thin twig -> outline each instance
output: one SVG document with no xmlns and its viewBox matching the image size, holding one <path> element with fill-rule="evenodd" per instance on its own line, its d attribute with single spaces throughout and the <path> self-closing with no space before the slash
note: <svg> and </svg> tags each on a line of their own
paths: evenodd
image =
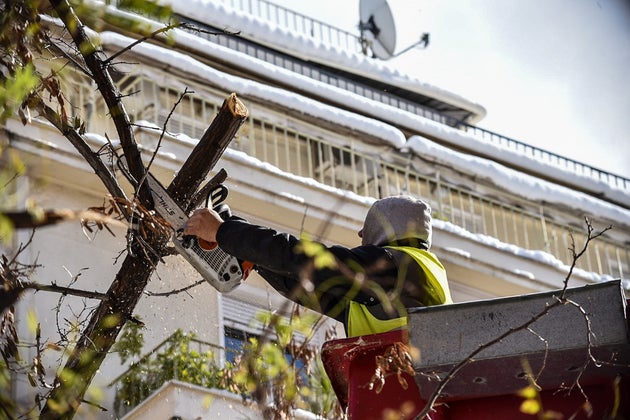
<svg viewBox="0 0 630 420">
<path fill-rule="evenodd" d="M 154 161 L 161 146 L 164 136 L 166 132 L 166 128 L 170 120 L 176 109 L 185 97 L 189 94 L 194 93 L 194 91 L 188 90 L 188 87 L 185 87 L 184 91 L 180 95 L 176 102 L 174 103 L 165 120 L 163 126 L 161 133 L 154 151 L 146 167 L 146 172 L 143 179 L 138 181 L 137 192 L 144 181 Z"/>
<path fill-rule="evenodd" d="M 135 46 L 148 40 L 156 37 L 160 34 L 171 30 L 180 27 L 189 27 L 190 25 L 183 23 L 178 23 L 165 26 L 154 31 L 150 34 L 146 36 L 140 38 L 117 52 L 113 54 L 103 61 L 103 65 L 107 66 L 114 60 L 121 55 L 135 47 Z"/>
<path fill-rule="evenodd" d="M 105 300 L 108 296 L 104 293 L 94 291 L 90 291 L 84 290 L 61 286 L 54 284 L 49 285 L 45 285 L 34 282 L 27 282 L 22 284 L 24 289 L 31 289 L 37 291 L 43 291 L 50 292 L 59 293 L 63 295 L 69 295 L 94 299 L 101 300 Z"/>
<path fill-rule="evenodd" d="M 206 280 L 205 279 L 201 279 L 194 283 L 183 288 L 174 290 L 167 292 L 155 293 L 157 292 L 144 291 L 145 294 L 149 296 L 162 296 L 160 297 L 169 296 L 181 293 L 191 289 L 202 283 L 206 282 Z"/>
</svg>

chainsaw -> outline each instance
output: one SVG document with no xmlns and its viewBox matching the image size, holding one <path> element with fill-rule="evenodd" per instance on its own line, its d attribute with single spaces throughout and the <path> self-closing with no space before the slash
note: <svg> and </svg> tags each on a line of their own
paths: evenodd
<svg viewBox="0 0 630 420">
<path fill-rule="evenodd" d="M 162 218 L 169 222 L 173 229 L 172 243 L 177 252 L 185 258 L 198 272 L 204 279 L 220 292 L 228 292 L 238 287 L 247 276 L 251 268 L 251 263 L 242 263 L 236 258 L 226 253 L 215 243 L 210 243 L 194 236 L 183 235 L 183 226 L 190 216 L 171 198 L 166 189 L 151 173 L 147 173 L 146 181 L 153 198 L 155 209 Z M 227 188 L 222 183 L 209 192 L 207 205 L 212 205 L 213 209 L 219 213 L 224 220 L 231 215 L 228 205 L 220 204 L 226 199 L 228 192 Z"/>
</svg>

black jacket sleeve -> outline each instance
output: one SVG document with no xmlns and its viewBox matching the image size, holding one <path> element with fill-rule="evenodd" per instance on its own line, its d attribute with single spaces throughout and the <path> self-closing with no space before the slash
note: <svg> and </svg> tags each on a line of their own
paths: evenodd
<svg viewBox="0 0 630 420">
<path fill-rule="evenodd" d="M 334 257 L 335 267 L 315 268 L 314 259 L 303 252 L 302 241 L 292 235 L 278 232 L 270 228 L 254 225 L 233 217 L 223 223 L 217 233 L 217 242 L 224 251 L 240 259 L 254 263 L 257 271 L 275 289 L 290 299 L 319 312 L 344 322 L 347 300 L 353 300 L 368 305 L 376 303 L 379 298 L 378 288 L 382 289 L 387 283 L 395 283 L 397 272 L 395 263 L 390 253 L 383 248 L 374 246 L 362 246 L 350 249 L 345 247 L 319 245 Z M 377 287 L 366 279 L 381 279 L 383 283 Z"/>
</svg>

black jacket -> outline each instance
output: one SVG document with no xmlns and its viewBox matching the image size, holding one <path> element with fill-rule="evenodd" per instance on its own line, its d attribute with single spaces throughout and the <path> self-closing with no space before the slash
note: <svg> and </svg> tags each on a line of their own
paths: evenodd
<svg viewBox="0 0 630 420">
<path fill-rule="evenodd" d="M 224 251 L 242 260 L 254 263 L 256 271 L 275 289 L 286 297 L 311 309 L 329 316 L 347 325 L 347 309 L 349 300 L 353 300 L 369 307 L 371 313 L 379 319 L 395 318 L 401 316 L 400 311 L 392 311 L 390 303 L 408 308 L 424 306 L 418 283 L 424 275 L 423 271 L 407 254 L 375 245 L 366 245 L 353 248 L 320 245 L 335 257 L 336 268 L 314 268 L 313 259 L 302 251 L 302 243 L 297 237 L 265 227 L 254 225 L 237 218 L 230 218 L 221 225 L 217 233 L 217 242 Z"/>
</svg>

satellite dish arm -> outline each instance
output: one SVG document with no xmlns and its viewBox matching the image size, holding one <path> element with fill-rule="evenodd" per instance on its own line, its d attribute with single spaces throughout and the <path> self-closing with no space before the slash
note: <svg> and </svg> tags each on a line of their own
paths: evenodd
<svg viewBox="0 0 630 420">
<path fill-rule="evenodd" d="M 397 57 L 410 50 L 420 45 L 423 45 L 423 49 L 428 47 L 430 35 L 429 34 L 429 33 L 424 32 L 421 37 L 420 40 L 404 49 L 392 56 L 392 58 L 393 58 Z"/>
</svg>

